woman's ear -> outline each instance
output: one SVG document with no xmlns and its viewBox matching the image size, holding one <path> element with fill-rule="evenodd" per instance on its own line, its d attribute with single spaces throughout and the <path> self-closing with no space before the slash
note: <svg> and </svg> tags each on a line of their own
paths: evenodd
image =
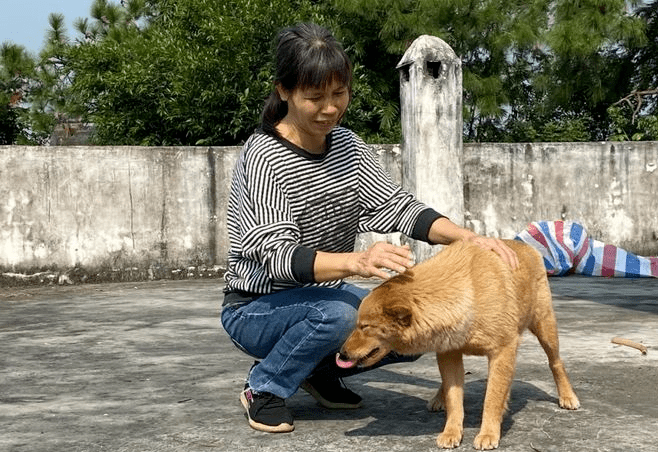
<svg viewBox="0 0 658 452">
<path fill-rule="evenodd" d="M 284 102 L 288 102 L 287 101 L 289 97 L 289 92 L 279 83 L 275 83 L 275 87 L 280 99 Z"/>
</svg>

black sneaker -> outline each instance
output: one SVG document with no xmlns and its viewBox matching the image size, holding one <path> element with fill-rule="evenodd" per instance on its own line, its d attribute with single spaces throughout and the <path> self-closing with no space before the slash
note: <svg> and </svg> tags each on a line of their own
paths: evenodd
<svg viewBox="0 0 658 452">
<path fill-rule="evenodd" d="M 304 390 L 314 397 L 320 405 L 330 409 L 355 409 L 361 407 L 362 399 L 359 395 L 348 389 L 344 384 L 340 378 L 330 379 L 324 379 L 319 376 L 313 376 L 306 379 L 301 383 L 300 388 Z"/>
<path fill-rule="evenodd" d="M 293 420 L 292 416 L 286 407 L 284 399 L 270 393 L 257 393 L 247 386 L 240 396 L 240 400 L 246 411 L 249 421 L 250 426 L 257 430 L 272 433 L 277 433 L 290 432 L 294 430 Z"/>
</svg>

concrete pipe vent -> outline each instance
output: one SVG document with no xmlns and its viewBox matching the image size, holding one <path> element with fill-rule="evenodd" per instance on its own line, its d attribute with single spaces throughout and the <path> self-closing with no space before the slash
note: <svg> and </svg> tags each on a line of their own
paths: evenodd
<svg viewBox="0 0 658 452">
<path fill-rule="evenodd" d="M 462 162 L 462 82 L 461 61 L 447 43 L 437 37 L 423 35 L 414 41 L 405 53 L 396 68 L 400 71 L 401 116 L 402 134 L 402 186 L 427 204 L 450 218 L 457 224 L 463 224 L 464 216 Z M 419 242 L 411 245 L 416 258 L 422 260 L 439 250 Z"/>
<path fill-rule="evenodd" d="M 426 65 L 427 74 L 431 77 L 435 79 L 438 79 L 441 73 L 441 71 L 442 65 L 440 61 L 428 61 L 427 60 Z"/>
</svg>

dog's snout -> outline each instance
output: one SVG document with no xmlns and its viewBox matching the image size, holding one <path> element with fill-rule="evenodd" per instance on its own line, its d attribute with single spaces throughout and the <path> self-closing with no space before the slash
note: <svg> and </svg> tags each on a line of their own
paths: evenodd
<svg viewBox="0 0 658 452">
<path fill-rule="evenodd" d="M 353 367 L 356 363 L 353 361 L 341 351 L 341 352 L 337 353 L 336 358 L 336 365 L 341 368 L 347 369 Z"/>
</svg>

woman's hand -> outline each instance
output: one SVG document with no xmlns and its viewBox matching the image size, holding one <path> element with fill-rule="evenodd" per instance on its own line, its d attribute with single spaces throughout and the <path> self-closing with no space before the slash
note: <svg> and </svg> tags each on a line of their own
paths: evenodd
<svg viewBox="0 0 658 452">
<path fill-rule="evenodd" d="M 377 242 L 365 251 L 349 253 L 337 253 L 317 252 L 314 264 L 314 276 L 316 282 L 320 282 L 341 279 L 352 276 L 360 276 L 365 278 L 376 277 L 386 280 L 393 276 L 385 270 L 401 273 L 414 266 L 414 258 L 409 246 L 398 246 L 382 242 Z M 445 244 L 458 240 L 470 241 L 483 249 L 495 252 L 513 271 L 519 267 L 518 255 L 500 239 L 481 236 L 463 228 L 458 227 L 451 223 L 447 223 L 447 227 L 440 228 L 444 233 L 441 237 Z M 444 234 L 447 230 L 449 234 Z"/>
<path fill-rule="evenodd" d="M 376 277 L 387 279 L 391 276 L 385 269 L 398 273 L 403 272 L 414 265 L 413 256 L 409 246 L 398 246 L 378 241 L 365 251 L 348 253 L 330 253 L 318 251 L 314 264 L 314 276 L 316 282 L 320 282 L 341 279 L 352 276 L 359 276 L 367 278 Z"/>
<path fill-rule="evenodd" d="M 499 255 L 503 261 L 507 264 L 514 270 L 519 267 L 518 257 L 515 252 L 500 239 L 487 237 L 479 235 L 474 232 L 456 225 L 445 217 L 441 217 L 434 222 L 431 227 L 429 233 L 429 238 L 432 243 L 441 244 L 449 244 L 457 240 L 469 241 L 476 244 L 483 249 L 493 251 Z"/>
<path fill-rule="evenodd" d="M 509 265 L 514 270 L 519 267 L 519 261 L 516 253 L 500 239 L 481 236 L 479 235 L 474 235 L 467 238 L 466 241 L 469 241 L 479 246 L 480 248 L 493 251 L 501 257 L 503 261 Z"/>
<path fill-rule="evenodd" d="M 378 277 L 384 279 L 388 279 L 391 275 L 383 270 L 387 269 L 396 273 L 401 273 L 414 265 L 413 255 L 408 245 L 398 246 L 382 242 L 377 242 L 364 252 L 358 253 L 354 253 L 354 258 L 351 263 L 351 270 L 354 275 L 365 277 Z"/>
</svg>

